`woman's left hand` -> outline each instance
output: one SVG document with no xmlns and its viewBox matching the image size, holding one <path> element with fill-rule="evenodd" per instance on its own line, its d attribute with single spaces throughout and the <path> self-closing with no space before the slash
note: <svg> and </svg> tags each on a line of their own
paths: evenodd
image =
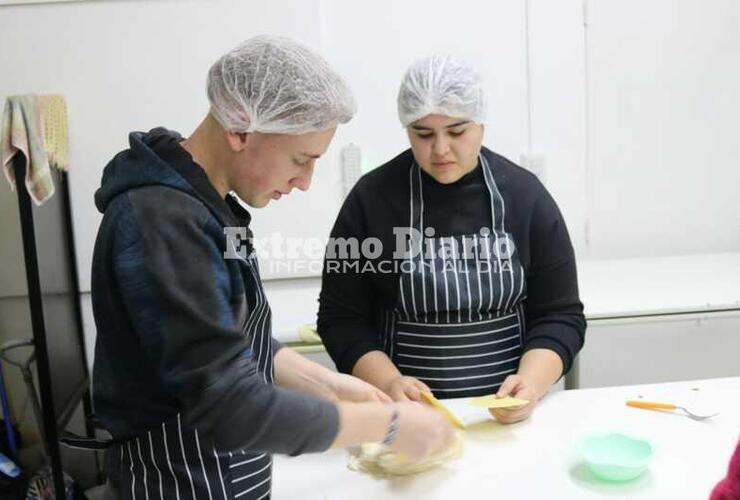
<svg viewBox="0 0 740 500">
<path fill-rule="evenodd" d="M 515 423 L 526 419 L 530 416 L 537 403 L 547 392 L 547 388 L 543 388 L 518 374 L 508 376 L 500 387 L 496 395 L 497 399 L 509 396 L 530 401 L 527 405 L 513 408 L 493 408 L 489 410 L 490 414 L 498 421 L 505 424 Z"/>
<path fill-rule="evenodd" d="M 336 396 L 339 400 L 344 401 L 363 402 L 367 401 L 388 402 L 392 402 L 391 398 L 382 391 L 374 386 L 356 377 L 347 374 L 332 372 L 327 383 L 328 387 Z"/>
</svg>

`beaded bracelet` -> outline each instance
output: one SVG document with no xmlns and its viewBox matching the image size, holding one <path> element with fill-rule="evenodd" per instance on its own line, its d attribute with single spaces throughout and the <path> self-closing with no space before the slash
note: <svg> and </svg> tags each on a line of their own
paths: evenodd
<svg viewBox="0 0 740 500">
<path fill-rule="evenodd" d="M 398 432 L 399 426 L 400 417 L 400 413 L 398 409 L 395 405 L 391 405 L 392 413 L 390 421 L 384 438 L 381 443 L 384 445 L 390 445 L 394 440 Z"/>
</svg>

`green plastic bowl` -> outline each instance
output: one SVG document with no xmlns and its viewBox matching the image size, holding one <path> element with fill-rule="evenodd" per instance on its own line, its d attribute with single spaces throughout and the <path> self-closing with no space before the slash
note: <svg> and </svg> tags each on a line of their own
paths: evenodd
<svg viewBox="0 0 740 500">
<path fill-rule="evenodd" d="M 629 436 L 619 433 L 589 436 L 584 439 L 581 446 L 582 454 L 585 462 L 589 469 L 599 478 L 609 481 L 627 481 L 635 479 L 645 472 L 653 452 L 651 444 L 646 440 Z"/>
</svg>

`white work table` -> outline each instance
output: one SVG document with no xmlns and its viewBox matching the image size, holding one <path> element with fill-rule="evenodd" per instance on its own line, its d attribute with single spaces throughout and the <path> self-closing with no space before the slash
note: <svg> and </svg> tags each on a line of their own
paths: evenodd
<svg viewBox="0 0 740 500">
<path fill-rule="evenodd" d="M 725 475 L 729 461 L 740 434 L 740 377 L 555 392 L 542 400 L 529 420 L 513 425 L 502 425 L 471 407 L 462 400 L 447 402 L 469 421 L 479 421 L 466 430 L 465 450 L 461 458 L 442 467 L 413 476 L 381 479 L 348 469 L 348 450 L 338 450 L 292 458 L 279 455 L 275 459 L 273 481 L 273 498 L 280 500 L 424 499 L 428 500 L 512 498 L 541 499 L 547 498 L 580 499 L 616 498 L 623 499 L 706 499 L 714 485 Z M 578 444 L 583 436 L 601 431 L 621 431 L 649 438 L 654 448 L 654 454 L 647 472 L 636 480 L 625 483 L 608 483 L 595 479 L 580 461 Z M 647 400 L 669 401 L 702 411 L 719 411 L 720 415 L 708 421 L 698 422 L 677 414 L 637 409 L 625 406 L 625 400 L 641 397 Z"/>
<path fill-rule="evenodd" d="M 579 290 L 586 316 L 590 320 L 657 315 L 740 310 L 740 253 L 707 254 L 611 260 L 586 260 L 578 262 Z"/>
</svg>

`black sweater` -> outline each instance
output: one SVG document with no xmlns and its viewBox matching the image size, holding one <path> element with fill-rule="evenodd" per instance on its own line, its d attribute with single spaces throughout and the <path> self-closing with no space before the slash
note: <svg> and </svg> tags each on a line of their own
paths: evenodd
<svg viewBox="0 0 740 500">
<path fill-rule="evenodd" d="M 414 159 L 411 150 L 407 150 L 389 162 L 362 177 L 347 197 L 333 227 L 330 239 L 357 238 L 361 243 L 365 238 L 376 237 L 382 242 L 382 254 L 376 259 L 359 258 L 359 266 L 335 266 L 338 259 L 325 259 L 318 317 L 318 331 L 328 351 L 340 371 L 350 373 L 358 359 L 371 350 L 382 350 L 381 325 L 382 312 L 394 308 L 398 295 L 399 273 L 378 273 L 379 262 L 392 260 L 396 244 L 393 227 L 409 227 L 409 167 Z M 565 222 L 554 200 L 535 176 L 501 156 L 483 147 L 505 206 L 504 226 L 514 241 L 527 282 L 528 295 L 524 302 L 526 326 L 524 350 L 547 348 L 561 356 L 565 374 L 584 343 L 586 324 L 578 292 L 575 257 Z M 454 184 L 442 185 L 422 171 L 422 182 L 424 197 L 424 226 L 436 229 L 435 237 L 477 233 L 482 226 L 491 227 L 490 199 L 480 164 Z"/>
</svg>

